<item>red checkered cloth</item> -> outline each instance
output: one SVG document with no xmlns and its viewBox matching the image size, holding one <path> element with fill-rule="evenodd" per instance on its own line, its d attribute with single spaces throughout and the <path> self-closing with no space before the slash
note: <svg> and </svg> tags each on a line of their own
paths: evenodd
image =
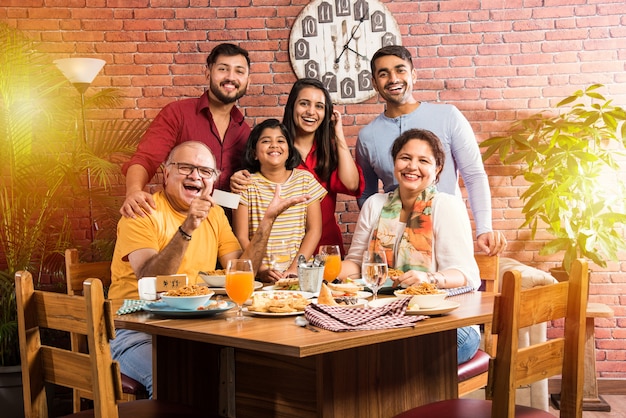
<svg viewBox="0 0 626 418">
<path fill-rule="evenodd" d="M 331 331 L 343 331 L 366 330 L 397 328 L 414 326 L 415 323 L 427 317 L 426 316 L 416 315 L 404 315 L 411 298 L 399 298 L 398 300 L 387 304 L 381 307 L 347 308 L 336 306 L 313 304 L 308 305 L 305 310 L 305 316 L 311 324 Z"/>
</svg>

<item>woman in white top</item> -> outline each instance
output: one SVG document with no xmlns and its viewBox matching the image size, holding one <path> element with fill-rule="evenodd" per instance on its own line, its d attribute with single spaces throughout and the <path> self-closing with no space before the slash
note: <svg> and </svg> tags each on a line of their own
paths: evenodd
<svg viewBox="0 0 626 418">
<path fill-rule="evenodd" d="M 398 188 L 391 192 L 372 195 L 364 204 L 360 213 L 349 252 L 342 265 L 341 278 L 360 273 L 363 253 L 367 248 L 372 247 L 385 250 L 389 267 L 405 272 L 393 284 L 405 287 L 422 282 L 432 283 L 441 288 L 452 288 L 470 285 L 476 290 L 480 285 L 479 271 L 475 261 L 471 227 L 467 210 L 462 200 L 452 195 L 437 192 L 436 184 L 446 158 L 440 141 L 431 131 L 412 129 L 404 133 L 394 141 L 391 151 L 394 164 L 394 175 L 398 182 Z M 467 361 L 476 353 L 481 336 L 475 326 L 458 329 L 459 363 Z"/>
</svg>

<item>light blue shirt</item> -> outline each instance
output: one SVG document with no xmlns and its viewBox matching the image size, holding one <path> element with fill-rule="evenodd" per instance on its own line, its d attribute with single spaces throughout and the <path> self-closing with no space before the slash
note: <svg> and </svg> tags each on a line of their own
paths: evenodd
<svg viewBox="0 0 626 418">
<path fill-rule="evenodd" d="M 476 236 L 492 231 L 491 196 L 488 181 L 474 133 L 468 121 L 455 106 L 447 104 L 422 103 L 412 112 L 393 119 L 381 114 L 359 132 L 356 148 L 356 160 L 362 169 L 365 179 L 365 191 L 358 200 L 360 208 L 371 194 L 379 192 L 378 179 L 382 180 L 384 192 L 392 191 L 398 185 L 392 171 L 394 166 L 391 154 L 391 147 L 395 139 L 405 131 L 417 128 L 431 131 L 441 140 L 446 156 L 444 167 L 437 185 L 438 190 L 445 193 L 461 196 L 458 180 L 460 172 L 467 190 L 471 209 L 476 225 Z"/>
</svg>

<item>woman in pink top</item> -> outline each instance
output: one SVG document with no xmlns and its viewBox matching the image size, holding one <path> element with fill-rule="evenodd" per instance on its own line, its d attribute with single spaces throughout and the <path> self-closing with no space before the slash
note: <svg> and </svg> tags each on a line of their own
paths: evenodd
<svg viewBox="0 0 626 418">
<path fill-rule="evenodd" d="M 283 123 L 293 136 L 295 146 L 300 154 L 302 161 L 298 168 L 309 171 L 328 192 L 321 203 L 322 215 L 322 236 L 318 245 L 339 245 L 343 256 L 344 250 L 341 232 L 335 216 L 335 210 L 338 193 L 359 197 L 364 189 L 364 180 L 362 172 L 353 159 L 344 136 L 340 112 L 334 110 L 330 95 L 321 82 L 315 79 L 303 78 L 294 83 L 285 106 Z M 249 183 L 250 173 L 243 169 L 231 176 L 231 191 L 238 193 L 245 189 Z"/>
</svg>

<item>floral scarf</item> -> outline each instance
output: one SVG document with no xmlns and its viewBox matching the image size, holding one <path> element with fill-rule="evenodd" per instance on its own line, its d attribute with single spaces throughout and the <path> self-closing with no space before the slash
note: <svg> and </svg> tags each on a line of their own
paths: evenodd
<svg viewBox="0 0 626 418">
<path fill-rule="evenodd" d="M 397 233 L 399 226 L 399 220 L 402 204 L 398 189 L 390 193 L 386 202 L 382 209 L 377 228 L 373 230 L 370 242 L 370 249 L 377 248 L 385 251 L 389 267 L 399 269 L 405 272 L 411 270 L 430 271 L 432 256 L 432 243 L 433 239 L 432 228 L 432 201 L 437 192 L 436 186 L 429 186 L 417 197 L 398 246 Z"/>
</svg>

